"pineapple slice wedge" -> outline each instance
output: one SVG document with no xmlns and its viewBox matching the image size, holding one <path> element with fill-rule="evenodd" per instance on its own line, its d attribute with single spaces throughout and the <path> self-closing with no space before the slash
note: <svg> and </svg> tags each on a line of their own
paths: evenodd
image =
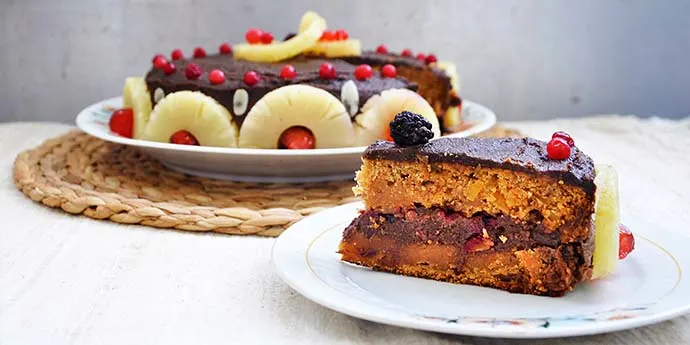
<svg viewBox="0 0 690 345">
<path fill-rule="evenodd" d="M 304 14 L 300 23 L 300 32 L 295 36 L 286 41 L 269 44 L 250 44 L 242 43 L 234 46 L 234 58 L 257 62 L 273 63 L 289 59 L 306 51 L 313 47 L 318 41 L 326 28 L 326 21 L 315 13 L 310 11 Z"/>
<path fill-rule="evenodd" d="M 596 190 L 595 201 L 595 244 L 593 256 L 593 264 L 592 279 L 597 279 L 611 274 L 615 272 L 618 263 L 619 243 L 619 228 L 620 218 L 618 184 L 618 177 L 615 168 L 609 165 L 595 165 L 596 174 L 595 179 Z"/>
<path fill-rule="evenodd" d="M 169 94 L 156 104 L 143 135 L 143 139 L 147 140 L 169 143 L 172 135 L 179 130 L 185 130 L 191 133 L 202 146 L 228 147 L 237 147 L 238 131 L 236 125 L 230 121 L 231 116 L 227 109 L 212 98 L 200 92 L 186 91 L 180 91 Z"/>
<path fill-rule="evenodd" d="M 354 142 L 354 129 L 349 115 L 344 105 L 335 97 L 326 91 L 315 87 L 301 84 L 295 84 L 281 87 L 268 93 L 257 102 L 248 113 L 241 127 L 239 137 L 239 146 L 245 148 L 277 149 L 280 135 L 288 128 L 301 126 L 310 130 L 315 137 L 315 148 L 332 148 L 353 146 Z"/>
<path fill-rule="evenodd" d="M 336 57 L 357 56 L 361 55 L 361 44 L 360 40 L 354 39 L 347 39 L 349 40 L 325 42 L 318 42 L 306 52 L 307 54 L 332 58 Z"/>
<path fill-rule="evenodd" d="M 436 114 L 434 110 L 425 99 L 415 92 L 407 89 L 388 89 L 370 98 L 362 107 L 362 113 L 355 118 L 356 144 L 359 146 L 367 146 L 379 139 L 387 140 L 389 135 L 389 124 L 399 112 L 408 111 L 422 115 L 426 119 L 432 124 L 432 130 L 435 138 L 440 137 L 440 125 Z"/>
<path fill-rule="evenodd" d="M 126 78 L 123 90 L 123 107 L 132 109 L 134 117 L 133 126 L 133 138 L 137 139 L 141 138 L 149 119 L 152 109 L 151 98 L 146 84 L 144 78 L 138 77 L 131 77 Z"/>
</svg>

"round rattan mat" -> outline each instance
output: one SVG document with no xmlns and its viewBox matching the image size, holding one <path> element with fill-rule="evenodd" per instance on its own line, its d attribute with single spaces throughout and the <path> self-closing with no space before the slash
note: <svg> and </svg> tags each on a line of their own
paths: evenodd
<svg viewBox="0 0 690 345">
<path fill-rule="evenodd" d="M 17 156 L 14 167 L 14 180 L 17 187 L 30 198 L 47 206 L 97 219 L 109 220 L 120 223 L 139 224 L 153 227 L 195 231 L 211 231 L 230 234 L 252 234 L 264 236 L 277 236 L 287 227 L 306 216 L 321 210 L 356 200 L 352 192 L 353 181 L 295 184 L 264 184 L 223 181 L 194 177 L 168 170 L 157 162 L 131 147 L 108 143 L 78 131 L 73 131 L 48 141 Z M 497 126 L 482 136 L 519 136 L 517 132 Z"/>
</svg>

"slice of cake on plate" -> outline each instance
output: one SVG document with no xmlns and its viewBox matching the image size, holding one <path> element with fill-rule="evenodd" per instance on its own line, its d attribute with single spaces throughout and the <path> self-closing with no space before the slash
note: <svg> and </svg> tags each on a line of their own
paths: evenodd
<svg viewBox="0 0 690 345">
<path fill-rule="evenodd" d="M 616 174 L 612 167 L 595 168 L 592 159 L 577 148 L 566 133 L 557 133 L 549 143 L 529 138 L 443 138 L 427 142 L 433 135 L 427 122 L 420 116 L 405 112 L 398 115 L 391 124 L 391 135 L 396 142 L 380 141 L 370 146 L 363 155 L 363 165 L 357 175 L 355 192 L 363 198 L 365 210 L 345 229 L 339 250 L 344 261 L 383 271 L 443 281 L 492 287 L 513 292 L 540 295 L 561 296 L 580 282 L 612 272 L 618 259 L 618 211 Z"/>
</svg>

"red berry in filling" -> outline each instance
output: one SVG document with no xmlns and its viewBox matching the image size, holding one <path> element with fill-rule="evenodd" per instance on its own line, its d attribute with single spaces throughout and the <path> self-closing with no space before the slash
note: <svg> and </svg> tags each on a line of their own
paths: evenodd
<svg viewBox="0 0 690 345">
<path fill-rule="evenodd" d="M 170 142 L 174 144 L 199 146 L 199 143 L 197 139 L 189 132 L 185 130 L 179 130 L 171 135 L 170 140 Z"/>
<path fill-rule="evenodd" d="M 194 63 L 190 63 L 186 66 L 185 71 L 185 75 L 187 79 L 194 80 L 198 79 L 202 74 L 202 70 L 200 66 Z"/>
<path fill-rule="evenodd" d="M 332 79 L 336 78 L 336 71 L 332 64 L 328 63 L 322 63 L 320 66 L 319 73 L 320 77 L 324 79 Z"/>
<path fill-rule="evenodd" d="M 420 54 L 417 54 L 416 59 L 420 61 L 425 62 L 426 60 L 426 55 L 422 53 L 418 53 Z"/>
<path fill-rule="evenodd" d="M 208 78 L 211 84 L 216 85 L 223 84 L 225 81 L 225 76 L 224 72 L 218 69 L 214 69 L 209 73 Z"/>
<path fill-rule="evenodd" d="M 284 65 L 281 69 L 280 74 L 281 78 L 287 80 L 291 80 L 295 78 L 296 76 L 296 72 L 295 68 L 291 65 L 287 64 L 289 65 Z"/>
<path fill-rule="evenodd" d="M 571 147 L 575 146 L 575 143 L 571 136 L 567 133 L 563 131 L 558 131 L 554 133 L 553 132 L 552 138 L 560 138 L 565 140 L 568 144 Z"/>
<path fill-rule="evenodd" d="M 397 75 L 397 70 L 395 66 L 390 64 L 387 64 L 381 67 L 381 74 L 385 77 L 391 78 L 395 78 Z"/>
<path fill-rule="evenodd" d="M 354 73 L 355 77 L 360 80 L 365 80 L 371 78 L 373 74 L 373 71 L 371 66 L 366 64 L 361 64 L 355 68 Z"/>
<path fill-rule="evenodd" d="M 411 50 L 409 49 L 404 49 L 401 54 L 401 56 L 406 57 L 411 57 L 413 54 Z"/>
<path fill-rule="evenodd" d="M 279 139 L 279 148 L 288 149 L 315 149 L 315 142 L 313 134 L 307 128 L 303 127 L 291 127 L 284 131 L 281 135 Z"/>
<path fill-rule="evenodd" d="M 547 153 L 549 158 L 555 160 L 563 160 L 569 157 L 571 152 L 570 147 L 564 139 L 560 138 L 553 138 L 548 142 L 547 147 Z"/>
<path fill-rule="evenodd" d="M 342 29 L 338 29 L 340 30 L 336 30 L 335 35 L 336 33 L 336 39 L 339 40 L 347 40 L 349 37 L 349 35 L 347 31 Z"/>
<path fill-rule="evenodd" d="M 182 50 L 180 49 L 176 49 L 172 51 L 171 55 L 171 59 L 174 60 L 179 60 L 184 58 L 184 55 Z"/>
<path fill-rule="evenodd" d="M 168 63 L 167 59 L 163 56 L 161 55 L 157 55 L 153 60 L 153 64 L 154 68 L 161 70 L 165 68 L 165 67 Z"/>
<path fill-rule="evenodd" d="M 269 32 L 263 32 L 260 37 L 260 39 L 261 43 L 266 44 L 271 44 L 274 39 L 273 35 Z"/>
<path fill-rule="evenodd" d="M 259 29 L 255 28 L 251 28 L 246 32 L 245 37 L 246 41 L 251 44 L 257 44 L 261 43 L 261 37 L 263 33 L 263 31 Z"/>
<path fill-rule="evenodd" d="M 170 75 L 176 72 L 176 67 L 174 63 L 169 61 L 163 69 L 163 73 L 164 71 L 165 75 Z"/>
<path fill-rule="evenodd" d="M 386 46 L 382 44 L 376 48 L 376 52 L 381 54 L 385 54 L 388 53 L 388 50 Z"/>
<path fill-rule="evenodd" d="M 438 61 L 436 56 L 433 54 L 428 54 L 430 55 L 426 56 L 425 62 L 428 64 L 434 63 Z"/>
<path fill-rule="evenodd" d="M 244 74 L 243 79 L 244 83 L 248 85 L 249 86 L 253 86 L 257 84 L 260 80 L 260 77 L 258 73 L 254 71 L 248 71 Z"/>
<path fill-rule="evenodd" d="M 201 47 L 196 47 L 193 52 L 193 57 L 196 58 L 205 58 L 206 56 L 207 55 L 205 50 Z"/>
<path fill-rule="evenodd" d="M 219 51 L 221 54 L 228 55 L 232 53 L 232 48 L 230 44 L 228 43 L 222 43 L 219 47 Z"/>
<path fill-rule="evenodd" d="M 111 131 L 124 137 L 132 138 L 133 132 L 133 110 L 130 108 L 122 108 L 124 109 L 119 109 L 113 112 L 109 121 L 109 127 Z"/>
<path fill-rule="evenodd" d="M 337 36 L 336 32 L 334 31 L 329 30 L 325 30 L 322 35 L 320 39 L 320 40 L 325 41 L 332 41 L 336 40 Z"/>
<path fill-rule="evenodd" d="M 635 240 L 633 235 L 631 231 L 623 224 L 619 224 L 619 259 L 623 259 L 627 257 L 629 253 L 633 251 L 635 246 Z"/>
</svg>

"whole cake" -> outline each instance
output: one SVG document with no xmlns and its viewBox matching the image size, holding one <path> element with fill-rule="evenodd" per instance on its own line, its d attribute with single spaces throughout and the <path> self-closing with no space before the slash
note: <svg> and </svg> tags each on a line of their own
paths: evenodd
<svg viewBox="0 0 690 345">
<path fill-rule="evenodd" d="M 363 199 L 366 209 L 345 229 L 339 250 L 344 261 L 394 273 L 457 283 L 473 284 L 527 294 L 561 296 L 582 281 L 606 275 L 614 270 L 619 254 L 618 198 L 615 169 L 605 166 L 595 166 L 591 158 L 578 149 L 566 133 L 556 133 L 550 143 L 528 138 L 442 138 L 426 142 L 433 134 L 424 119 L 414 114 L 402 113 L 391 124 L 391 132 L 396 142 L 378 141 L 365 151 L 355 190 Z"/>
<path fill-rule="evenodd" d="M 253 148 L 285 148 L 298 149 L 366 146 L 379 139 L 389 139 L 388 124 L 398 111 L 409 110 L 421 114 L 430 122 L 436 135 L 461 128 L 461 105 L 455 68 L 452 63 L 440 61 L 432 54 L 413 54 L 408 48 L 396 54 L 382 44 L 373 51 L 362 51 L 360 41 L 349 37 L 345 30 L 329 30 L 325 20 L 312 11 L 302 17 L 297 33 L 288 34 L 282 41 L 274 39 L 273 34 L 257 29 L 248 30 L 245 38 L 247 42 L 234 45 L 221 44 L 216 54 L 207 54 L 203 48 L 197 47 L 189 59 L 177 48 L 168 57 L 158 54 L 152 59 L 152 67 L 144 77 L 127 78 L 123 92 L 124 108 L 114 113 L 110 124 L 113 132 L 138 139 L 194 145 Z"/>
</svg>

